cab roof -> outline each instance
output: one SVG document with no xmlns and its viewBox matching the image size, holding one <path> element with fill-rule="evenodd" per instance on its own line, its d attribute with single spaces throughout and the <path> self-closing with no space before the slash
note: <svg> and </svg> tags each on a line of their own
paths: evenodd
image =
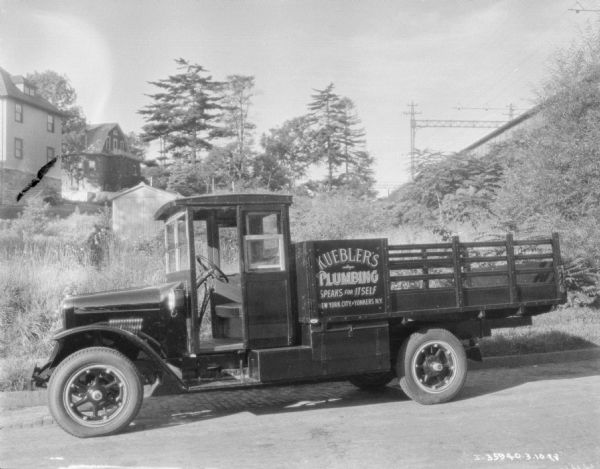
<svg viewBox="0 0 600 469">
<path fill-rule="evenodd" d="M 156 211 L 154 218 L 157 220 L 166 220 L 176 213 L 188 207 L 203 209 L 217 209 L 221 208 L 225 209 L 237 206 L 268 205 L 291 205 L 293 196 L 269 193 L 227 193 L 225 194 L 212 194 L 187 197 L 173 200 L 165 204 Z"/>
</svg>

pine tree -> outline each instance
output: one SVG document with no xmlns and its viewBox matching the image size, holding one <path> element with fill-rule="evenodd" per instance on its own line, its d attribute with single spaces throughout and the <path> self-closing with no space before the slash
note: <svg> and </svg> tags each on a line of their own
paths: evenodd
<svg viewBox="0 0 600 469">
<path fill-rule="evenodd" d="M 333 92 L 334 84 L 330 83 L 325 89 L 321 90 L 315 89 L 316 94 L 311 95 L 312 101 L 308 106 L 310 112 L 309 116 L 312 124 L 315 129 L 315 136 L 318 143 L 323 149 L 323 158 L 328 170 L 327 186 L 330 190 L 333 184 L 334 172 L 343 162 L 343 156 L 341 152 L 340 133 L 341 128 L 340 119 L 340 98 L 337 94 Z"/>
<path fill-rule="evenodd" d="M 371 193 L 371 189 L 374 182 L 372 167 L 373 159 L 365 149 L 365 133 L 352 100 L 346 97 L 341 97 L 332 91 L 335 85 L 331 84 L 323 90 L 316 90 L 316 94 L 312 95 L 313 100 L 308 106 L 310 111 L 309 118 L 314 132 L 315 146 L 322 148 L 320 160 L 326 164 L 328 172 L 327 181 L 327 189 L 331 190 L 335 187 L 348 189 L 352 192 L 362 195 Z"/>
<path fill-rule="evenodd" d="M 143 137 L 147 142 L 162 138 L 165 144 L 165 150 L 173 152 L 174 156 L 185 157 L 195 165 L 201 150 L 208 150 L 212 147 L 211 140 L 225 134 L 224 129 L 216 124 L 219 120 L 222 109 L 221 105 L 223 84 L 212 80 L 212 78 L 203 67 L 180 58 L 175 61 L 180 72 L 165 79 L 149 82 L 161 91 L 148 96 L 154 101 L 138 112 L 144 116 L 147 123 L 143 128 Z"/>
<path fill-rule="evenodd" d="M 256 127 L 249 119 L 249 113 L 254 86 L 254 76 L 233 75 L 227 77 L 227 82 L 225 86 L 225 94 L 223 102 L 224 111 L 223 118 L 226 136 L 233 137 L 233 142 L 224 148 L 225 152 L 230 154 L 229 165 L 230 169 L 229 178 L 233 191 L 237 181 L 248 179 L 248 161 L 252 155 L 253 131 Z"/>
<path fill-rule="evenodd" d="M 337 112 L 340 128 L 339 140 L 345 167 L 345 174 L 348 175 L 352 168 L 355 173 L 359 167 L 363 169 L 367 167 L 370 159 L 366 158 L 363 150 L 365 133 L 364 129 L 360 126 L 361 122 L 357 114 L 353 101 L 346 97 L 342 97 L 337 104 Z"/>
</svg>

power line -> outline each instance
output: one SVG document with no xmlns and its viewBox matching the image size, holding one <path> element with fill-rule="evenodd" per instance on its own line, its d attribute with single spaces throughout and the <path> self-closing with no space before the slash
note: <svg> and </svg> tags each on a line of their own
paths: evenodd
<svg viewBox="0 0 600 469">
<path fill-rule="evenodd" d="M 576 4 L 578 7 L 568 9 L 568 11 L 573 11 L 577 14 L 581 12 L 600 12 L 600 9 L 588 9 L 583 6 L 578 0 L 576 3 Z"/>
<path fill-rule="evenodd" d="M 513 120 L 515 116 L 515 112 L 519 111 L 523 111 L 526 109 L 516 108 L 511 102 L 508 106 L 504 107 L 491 107 L 487 106 L 481 107 L 469 107 L 459 106 L 453 108 L 458 111 L 465 110 L 471 110 L 492 111 L 496 111 L 507 110 L 507 113 L 503 114 L 508 117 L 508 120 Z"/>
</svg>

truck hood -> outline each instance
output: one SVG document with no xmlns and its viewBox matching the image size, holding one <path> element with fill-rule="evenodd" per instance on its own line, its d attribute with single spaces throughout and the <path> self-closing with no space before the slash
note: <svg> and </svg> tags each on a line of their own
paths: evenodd
<svg viewBox="0 0 600 469">
<path fill-rule="evenodd" d="M 63 311 L 79 314 L 96 313 L 109 313 L 141 311 L 159 311 L 161 307 L 167 300 L 167 294 L 172 289 L 182 286 L 182 282 L 173 282 L 154 286 L 107 291 L 89 294 L 70 296 L 63 301 L 62 307 Z"/>
</svg>

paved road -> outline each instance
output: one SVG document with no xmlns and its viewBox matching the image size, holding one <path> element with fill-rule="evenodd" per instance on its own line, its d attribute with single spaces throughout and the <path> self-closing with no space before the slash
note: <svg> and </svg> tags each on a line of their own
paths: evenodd
<svg viewBox="0 0 600 469">
<path fill-rule="evenodd" d="M 152 398 L 146 400 L 139 416 L 126 433 L 110 437 L 82 440 L 69 436 L 55 425 L 3 429 L 0 433 L 0 467 L 7 468 L 212 468 L 514 468 L 600 469 L 600 360 L 583 361 L 471 372 L 464 390 L 456 401 L 438 406 L 421 406 L 404 398 L 397 389 L 390 387 L 382 394 L 360 392 L 347 383 L 336 383 Z"/>
</svg>

